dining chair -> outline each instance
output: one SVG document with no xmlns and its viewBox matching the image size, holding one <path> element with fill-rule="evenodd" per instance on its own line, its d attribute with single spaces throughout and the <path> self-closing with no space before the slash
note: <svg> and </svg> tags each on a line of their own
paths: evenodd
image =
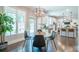
<svg viewBox="0 0 79 59">
<path fill-rule="evenodd" d="M 50 37 L 49 37 L 51 41 L 52 39 L 54 44 L 56 51 L 57 49 L 57 48 L 54 40 L 56 36 L 56 32 L 54 31 L 52 31 L 52 33 Z"/>
<path fill-rule="evenodd" d="M 34 36 L 33 47 L 37 47 L 40 51 L 41 53 L 42 51 L 42 47 L 45 47 L 45 43 L 44 36 L 42 35 L 36 35 Z M 32 50 L 33 50 L 33 49 L 32 48 Z"/>
<path fill-rule="evenodd" d="M 28 33 L 27 35 L 27 31 L 24 31 L 24 39 L 25 39 L 23 44 L 23 48 L 26 44 L 26 40 L 30 39 L 29 38 Z"/>
</svg>

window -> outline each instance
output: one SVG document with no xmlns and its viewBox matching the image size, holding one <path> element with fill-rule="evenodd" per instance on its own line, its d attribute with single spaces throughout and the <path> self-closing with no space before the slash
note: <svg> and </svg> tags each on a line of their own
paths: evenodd
<svg viewBox="0 0 79 59">
<path fill-rule="evenodd" d="M 24 13 L 21 13 L 20 10 L 17 14 L 17 17 L 18 21 L 17 19 L 18 23 L 18 33 L 23 33 L 24 31 Z"/>
<path fill-rule="evenodd" d="M 12 25 L 13 27 L 13 31 L 9 32 L 6 32 L 6 36 L 14 35 L 17 34 L 24 33 L 25 27 L 24 29 L 25 25 L 24 27 L 24 21 L 25 17 L 24 19 L 25 13 L 22 11 L 20 11 L 10 7 L 4 7 L 5 13 L 9 16 L 13 18 L 14 24 Z"/>
<path fill-rule="evenodd" d="M 7 15 L 13 18 L 13 20 L 14 24 L 12 25 L 13 29 L 13 31 L 11 31 L 11 34 L 16 34 L 16 14 L 12 13 L 7 13 Z"/>
<path fill-rule="evenodd" d="M 9 36 L 15 34 L 16 34 L 16 10 L 12 8 L 8 7 L 4 7 L 5 13 L 9 16 L 13 18 L 14 25 L 13 23 L 12 27 L 13 25 L 13 31 L 11 32 L 6 32 L 6 34 L 4 35 Z"/>
<path fill-rule="evenodd" d="M 33 36 L 35 31 L 35 19 L 32 17 L 30 17 L 29 20 L 29 28 L 30 26 L 29 30 L 30 28 L 29 32 L 30 36 Z"/>
</svg>

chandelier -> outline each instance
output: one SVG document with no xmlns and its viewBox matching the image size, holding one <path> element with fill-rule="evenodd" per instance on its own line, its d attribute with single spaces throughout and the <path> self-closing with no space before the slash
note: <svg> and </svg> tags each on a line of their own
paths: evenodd
<svg viewBox="0 0 79 59">
<path fill-rule="evenodd" d="M 34 10 L 34 15 L 38 17 L 40 17 L 45 16 L 46 12 L 45 9 L 39 7 Z"/>
</svg>

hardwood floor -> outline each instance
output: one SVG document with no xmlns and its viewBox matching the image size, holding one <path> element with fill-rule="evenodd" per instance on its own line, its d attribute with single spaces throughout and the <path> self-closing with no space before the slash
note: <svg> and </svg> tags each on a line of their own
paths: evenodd
<svg viewBox="0 0 79 59">
<path fill-rule="evenodd" d="M 17 52 L 13 50 L 17 49 L 15 50 L 19 49 L 18 48 L 22 46 L 24 41 L 20 41 L 20 42 L 13 44 L 7 46 L 7 48 L 1 51 L 0 52 L 10 52 L 12 51 Z"/>
<path fill-rule="evenodd" d="M 44 48 L 43 47 L 42 52 L 77 52 L 78 50 L 77 46 L 78 48 L 78 38 L 74 38 L 62 37 L 58 34 L 57 35 L 54 41 L 55 41 L 56 47 L 55 46 L 53 41 L 51 40 L 46 41 L 46 48 Z M 31 51 L 36 52 L 40 52 L 37 48 L 33 47 L 32 46 L 33 40 L 31 37 L 31 39 L 24 41 L 19 42 L 8 46 L 7 49 L 4 50 L 4 52 L 33 52 Z M 24 43 L 25 41 L 25 45 Z M 47 45 L 47 43 L 48 43 L 48 44 Z M 34 50 L 36 51 L 33 51 Z"/>
<path fill-rule="evenodd" d="M 58 35 L 57 38 L 56 38 L 57 40 L 56 41 L 57 42 L 57 51 L 61 51 L 61 52 L 76 52 L 77 50 L 76 46 L 77 46 L 77 39 L 76 38 L 69 38 L 69 37 L 61 37 Z M 57 38 L 58 38 L 58 39 Z"/>
</svg>

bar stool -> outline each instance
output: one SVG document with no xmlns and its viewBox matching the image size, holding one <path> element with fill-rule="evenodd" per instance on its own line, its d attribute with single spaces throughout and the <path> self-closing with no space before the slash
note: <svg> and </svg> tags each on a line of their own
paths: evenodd
<svg viewBox="0 0 79 59">
<path fill-rule="evenodd" d="M 78 38 L 78 25 L 76 25 L 76 38 Z"/>
<path fill-rule="evenodd" d="M 75 33 L 74 29 L 68 29 L 68 36 L 70 31 L 71 32 L 73 33 L 73 38 L 75 38 Z"/>
<path fill-rule="evenodd" d="M 64 36 L 66 41 L 67 32 L 66 34 L 67 31 L 64 27 L 63 29 L 62 27 L 61 32 L 65 32 L 65 35 Z"/>
</svg>

